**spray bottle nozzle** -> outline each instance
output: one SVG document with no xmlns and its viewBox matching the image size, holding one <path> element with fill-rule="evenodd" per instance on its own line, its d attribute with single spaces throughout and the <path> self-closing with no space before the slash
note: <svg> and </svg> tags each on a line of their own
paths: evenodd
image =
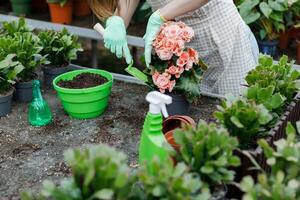
<svg viewBox="0 0 300 200">
<path fill-rule="evenodd" d="M 148 95 L 146 96 L 146 100 L 150 103 L 149 112 L 153 114 L 158 114 L 162 113 L 164 117 L 168 118 L 167 108 L 166 110 L 166 105 L 171 104 L 172 102 L 172 98 L 169 96 L 156 91 L 155 91 L 148 93 Z"/>
</svg>

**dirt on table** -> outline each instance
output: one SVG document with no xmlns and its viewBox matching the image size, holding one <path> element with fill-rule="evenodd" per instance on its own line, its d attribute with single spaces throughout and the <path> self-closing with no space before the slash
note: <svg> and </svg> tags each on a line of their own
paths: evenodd
<svg viewBox="0 0 300 200">
<path fill-rule="evenodd" d="M 8 116 L 0 118 L 0 199 L 19 199 L 20 192 L 27 190 L 39 190 L 43 181 L 47 179 L 58 183 L 62 178 L 70 176 L 70 170 L 64 161 L 63 152 L 70 148 L 82 148 L 88 145 L 95 144 L 104 143 L 123 151 L 128 157 L 128 164 L 132 166 L 136 165 L 137 161 L 140 136 L 145 116 L 148 110 L 148 104 L 145 100 L 145 96 L 149 90 L 146 86 L 138 85 L 115 81 L 112 90 L 109 106 L 103 116 L 90 120 L 75 120 L 66 115 L 56 95 L 56 92 L 52 90 L 43 90 L 43 96 L 48 102 L 52 110 L 54 120 L 51 124 L 45 127 L 33 127 L 28 124 L 27 120 L 28 104 L 23 104 L 14 102 L 12 112 Z M 212 114 L 219 101 L 211 98 L 201 97 L 199 104 L 192 107 L 190 113 L 193 118 L 197 121 L 201 119 L 208 121 L 212 120 Z"/>
<path fill-rule="evenodd" d="M 88 72 L 86 73 L 82 73 L 78 75 L 77 75 L 71 80 L 62 80 L 58 82 L 58 86 L 65 88 L 74 89 L 80 89 L 93 87 L 102 85 L 108 82 L 108 80 L 104 77 L 98 74 L 92 73 L 88 73 Z"/>
</svg>

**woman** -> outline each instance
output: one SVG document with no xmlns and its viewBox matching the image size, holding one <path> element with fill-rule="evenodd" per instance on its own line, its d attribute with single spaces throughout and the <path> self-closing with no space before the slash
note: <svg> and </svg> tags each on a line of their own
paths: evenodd
<svg viewBox="0 0 300 200">
<path fill-rule="evenodd" d="M 256 64 L 258 55 L 258 49 L 256 41 L 252 33 L 242 20 L 232 0 L 147 0 L 154 12 L 149 19 L 145 36 L 145 60 L 148 67 L 151 62 L 152 43 L 159 31 L 161 26 L 165 21 L 170 20 L 182 21 L 193 28 L 195 32 L 195 36 L 193 40 L 189 45 L 198 51 L 200 57 L 210 68 L 205 72 L 201 86 L 201 90 L 203 94 L 221 96 L 227 93 L 240 94 L 245 76 Z M 93 11 L 100 20 L 106 20 L 106 26 L 104 34 L 104 39 L 105 47 L 109 49 L 120 58 L 124 56 L 128 64 L 132 60 L 126 39 L 126 29 L 140 0 L 90 0 L 90 4 Z"/>
</svg>

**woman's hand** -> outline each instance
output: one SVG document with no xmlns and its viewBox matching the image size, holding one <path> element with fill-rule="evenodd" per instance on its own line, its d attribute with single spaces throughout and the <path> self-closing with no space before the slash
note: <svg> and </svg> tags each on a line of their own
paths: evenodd
<svg viewBox="0 0 300 200">
<path fill-rule="evenodd" d="M 106 27 L 103 34 L 104 42 L 105 47 L 111 51 L 113 53 L 119 58 L 125 57 L 127 64 L 130 64 L 132 60 L 132 57 L 128 46 L 127 39 L 126 27 L 124 21 L 121 17 L 117 16 L 113 16 L 109 18 L 108 18 L 106 23 Z"/>
<path fill-rule="evenodd" d="M 146 32 L 145 36 L 144 34 L 145 48 L 145 61 L 148 68 L 149 68 L 151 61 L 152 44 L 160 30 L 161 25 L 165 22 L 164 21 L 159 12 L 160 11 L 155 11 L 151 16 L 148 21 Z"/>
</svg>

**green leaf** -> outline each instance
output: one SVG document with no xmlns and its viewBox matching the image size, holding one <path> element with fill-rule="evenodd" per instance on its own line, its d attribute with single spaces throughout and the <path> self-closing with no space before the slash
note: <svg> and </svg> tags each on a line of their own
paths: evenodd
<svg viewBox="0 0 300 200">
<path fill-rule="evenodd" d="M 101 190 L 96 192 L 93 196 L 94 198 L 102 200 L 109 200 L 113 198 L 114 192 L 110 189 L 103 189 Z"/>
<path fill-rule="evenodd" d="M 240 122 L 238 118 L 234 116 L 233 115 L 230 119 L 233 124 L 234 124 L 239 128 L 244 128 L 244 125 Z"/>
<path fill-rule="evenodd" d="M 269 19 L 270 14 L 271 16 L 272 11 L 271 7 L 265 2 L 261 2 L 259 5 L 259 7 L 261 11 L 267 19 L 268 17 Z"/>
</svg>

